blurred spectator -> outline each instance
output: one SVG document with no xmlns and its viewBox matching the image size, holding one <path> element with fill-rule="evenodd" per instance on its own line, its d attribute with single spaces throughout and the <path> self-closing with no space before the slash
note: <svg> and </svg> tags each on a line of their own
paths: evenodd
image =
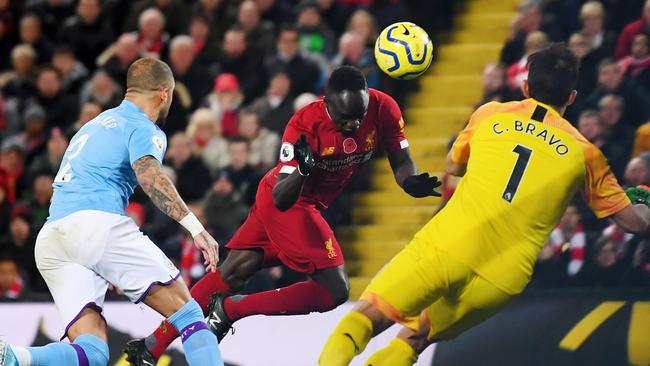
<svg viewBox="0 0 650 366">
<path fill-rule="evenodd" d="M 142 27 L 142 14 L 153 8 L 165 19 L 164 30 L 173 36 L 183 33 L 186 28 L 186 23 L 188 16 L 185 2 L 181 0 L 138 0 L 133 6 L 126 20 L 124 27 L 124 31 L 134 31 L 137 26 Z"/>
<path fill-rule="evenodd" d="M 576 86 L 576 90 L 578 91 L 578 99 L 588 95 L 596 88 L 597 70 L 598 64 L 600 60 L 597 53 L 590 51 L 589 40 L 581 33 L 573 33 L 569 39 L 568 46 L 571 51 L 580 61 L 580 70 Z"/>
<path fill-rule="evenodd" d="M 623 176 L 623 172 L 625 164 L 629 155 L 629 146 L 621 145 L 613 139 L 609 141 L 609 137 L 612 133 L 611 128 L 604 123 L 597 111 L 591 110 L 586 110 L 581 113 L 578 122 L 578 128 L 582 135 L 601 150 L 607 159 L 614 174 L 620 181 Z"/>
<path fill-rule="evenodd" d="M 269 57 L 266 61 L 266 68 L 269 74 L 273 75 L 279 72 L 286 72 L 291 80 L 291 93 L 293 96 L 306 92 L 315 92 L 321 77 L 321 72 L 317 64 L 301 55 L 299 47 L 299 34 L 296 28 L 291 26 L 283 26 L 280 30 L 278 36 L 276 54 Z"/>
<path fill-rule="evenodd" d="M 7 202 L 11 204 L 15 203 L 20 193 L 24 188 L 23 182 L 24 166 L 24 153 L 22 148 L 16 145 L 9 145 L 4 142 L 0 154 L 0 187 L 5 193 Z"/>
<path fill-rule="evenodd" d="M 221 136 L 221 127 L 219 121 L 211 110 L 207 108 L 198 108 L 192 115 L 186 130 L 187 136 L 191 139 L 193 155 L 201 158 L 208 169 L 213 172 L 224 167 L 229 164 L 228 149 L 228 141 Z"/>
<path fill-rule="evenodd" d="M 641 86 L 645 89 L 646 93 L 650 93 L 650 38 L 644 34 L 639 34 L 633 38 L 632 51 L 631 55 L 625 57 L 618 62 L 624 75 L 629 78 L 633 79 Z"/>
<path fill-rule="evenodd" d="M 237 18 L 238 24 L 246 34 L 246 43 L 259 54 L 269 54 L 273 50 L 275 42 L 274 33 L 274 27 L 272 23 L 266 20 L 262 21 L 261 18 L 260 10 L 256 2 L 252 0 L 244 0 L 240 5 Z"/>
<path fill-rule="evenodd" d="M 641 18 L 626 25 L 620 34 L 616 45 L 615 54 L 616 59 L 621 59 L 631 53 L 631 48 L 635 36 L 639 34 L 644 34 L 650 38 L 650 0 L 646 0 Z"/>
<path fill-rule="evenodd" d="M 38 1 L 27 1 L 26 11 L 35 15 L 42 21 L 43 32 L 46 34 L 51 35 L 55 34 L 64 20 L 73 14 L 74 10 L 74 2 L 71 0 L 42 0 Z"/>
<path fill-rule="evenodd" d="M 595 249 L 592 261 L 588 261 L 583 271 L 581 271 L 578 281 L 581 286 L 606 287 L 614 287 L 619 286 L 626 270 L 626 263 L 624 260 L 624 253 L 620 252 L 617 243 L 617 239 L 610 235 L 604 235 L 595 242 Z"/>
<path fill-rule="evenodd" d="M 30 182 L 34 180 L 38 174 L 46 174 L 54 176 L 58 170 L 64 154 L 68 145 L 68 140 L 59 128 L 53 128 L 46 143 L 46 151 L 35 157 L 27 169 L 27 181 Z"/>
<path fill-rule="evenodd" d="M 632 159 L 627 165 L 625 171 L 625 180 L 629 186 L 647 185 L 650 186 L 650 151 L 647 151 Z"/>
<path fill-rule="evenodd" d="M 239 27 L 235 26 L 226 32 L 222 46 L 222 54 L 220 58 L 222 72 L 234 74 L 237 78 L 244 96 L 246 102 L 252 100 L 262 94 L 266 83 L 266 78 L 263 67 L 263 57 L 247 46 L 245 32 Z"/>
<path fill-rule="evenodd" d="M 243 222 L 248 214 L 249 207 L 244 202 L 240 191 L 236 190 L 227 172 L 228 171 L 220 171 L 217 176 L 206 196 L 203 202 L 203 209 L 208 222 L 208 226 L 215 230 L 217 240 L 221 242 L 227 242 L 232 236 Z"/>
<path fill-rule="evenodd" d="M 12 36 L 10 32 L 7 28 L 6 22 L 0 17 L 0 71 L 8 70 L 11 66 L 11 51 L 14 45 L 15 45 L 15 41 Z"/>
<path fill-rule="evenodd" d="M 81 106 L 77 120 L 65 131 L 65 136 L 71 139 L 79 130 L 84 125 L 88 122 L 96 117 L 103 111 L 101 105 L 93 102 L 84 102 Z"/>
<path fill-rule="evenodd" d="M 9 228 L 9 224 L 11 216 L 11 211 L 12 205 L 8 202 L 5 188 L 0 184 L 0 238 L 8 232 Z"/>
<path fill-rule="evenodd" d="M 67 46 L 60 46 L 55 49 L 52 60 L 52 65 L 59 71 L 62 76 L 62 92 L 68 95 L 77 94 L 85 82 L 88 76 L 88 70 L 81 62 L 77 61 L 73 50 Z"/>
<path fill-rule="evenodd" d="M 66 19 L 61 28 L 57 32 L 57 38 L 58 42 L 69 45 L 74 51 L 78 60 L 89 70 L 94 70 L 95 66 L 95 60 L 110 43 L 113 38 L 113 32 L 109 24 L 104 18 L 101 13 L 101 7 L 100 0 L 79 0 L 76 7 L 76 14 Z"/>
<path fill-rule="evenodd" d="M 214 83 L 213 92 L 207 96 L 205 104 L 221 122 L 221 132 L 224 137 L 230 137 L 237 134 L 238 127 L 237 112 L 243 101 L 244 97 L 240 90 L 239 81 L 235 75 L 228 73 L 223 73 L 216 78 Z"/>
<path fill-rule="evenodd" d="M 113 108 L 120 104 L 123 96 L 123 91 L 121 88 L 109 74 L 106 70 L 100 69 L 95 72 L 90 80 L 86 82 L 81 91 L 79 101 L 82 105 L 88 103 L 98 104 L 102 110 Z"/>
<path fill-rule="evenodd" d="M 218 61 L 218 50 L 215 44 L 215 40 L 214 36 L 210 31 L 210 25 L 209 20 L 205 15 L 197 14 L 191 18 L 188 32 L 194 43 L 195 48 L 194 53 L 196 58 L 195 62 L 208 70 Z"/>
<path fill-rule="evenodd" d="M 370 12 L 362 8 L 355 11 L 349 19 L 347 27 L 347 32 L 355 33 L 359 35 L 364 46 L 370 50 L 374 50 L 374 44 L 379 32 L 378 31 L 375 19 Z"/>
<path fill-rule="evenodd" d="M 308 104 L 318 99 L 318 98 L 315 94 L 311 93 L 303 93 L 299 95 L 298 95 L 295 100 L 293 105 L 294 113 L 306 106 Z M 284 132 L 285 131 L 280 132 L 283 134 Z"/>
<path fill-rule="evenodd" d="M 280 145 L 280 135 L 260 126 L 260 119 L 258 115 L 251 111 L 243 110 L 239 116 L 239 135 L 249 140 L 249 164 L 263 171 L 265 171 L 277 164 L 277 156 Z"/>
<path fill-rule="evenodd" d="M 210 26 L 210 33 L 215 40 L 221 40 L 223 37 L 227 29 L 231 27 L 236 17 L 237 9 L 237 2 L 233 2 L 225 0 L 198 0 L 193 5 L 191 9 L 192 14 L 198 14 L 205 17 L 207 19 Z"/>
<path fill-rule="evenodd" d="M 171 137 L 165 158 L 165 162 L 173 168 L 177 177 L 176 187 L 181 197 L 187 202 L 192 202 L 200 200 L 209 187 L 211 181 L 209 172 L 200 158 L 193 156 L 192 151 L 192 145 L 190 140 L 186 134 L 182 132 L 177 132 Z"/>
<path fill-rule="evenodd" d="M 181 252 L 179 264 L 178 266 L 181 272 L 183 279 L 188 286 L 190 286 L 205 275 L 205 271 L 204 260 L 200 249 L 195 246 L 193 239 L 191 236 L 184 232 L 181 239 Z M 206 228 L 209 224 L 206 215 L 201 205 L 197 204 L 191 204 L 187 206 L 189 209 Z M 218 237 L 216 240 L 221 241 Z"/>
<path fill-rule="evenodd" d="M 645 151 L 650 151 L 650 122 L 647 122 L 638 128 L 636 132 L 636 136 L 634 145 L 633 156 L 637 156 Z"/>
<path fill-rule="evenodd" d="M 145 209 L 143 205 L 137 202 L 131 202 L 126 206 L 125 211 L 128 216 L 133 219 L 134 223 L 142 230 L 146 221 L 146 213 Z"/>
<path fill-rule="evenodd" d="M 3 75 L 2 88 L 2 93 L 5 98 L 15 98 L 19 104 L 33 94 L 35 90 L 36 62 L 36 54 L 34 50 L 30 45 L 24 44 L 20 44 L 12 49 L 11 56 L 11 61 L 13 70 Z"/>
<path fill-rule="evenodd" d="M 510 65 L 520 60 L 524 54 L 524 50 L 526 38 L 531 32 L 542 31 L 553 41 L 557 41 L 562 38 L 554 24 L 544 23 L 543 13 L 539 2 L 534 0 L 527 0 L 520 4 L 518 10 L 518 14 L 511 24 L 511 34 L 501 50 L 500 62 L 506 65 Z"/>
<path fill-rule="evenodd" d="M 46 63 L 50 61 L 52 54 L 52 49 L 53 47 L 51 41 L 45 36 L 43 34 L 41 26 L 41 21 L 35 14 L 27 14 L 22 17 L 20 23 L 20 41 L 33 47 L 36 54 L 38 64 Z"/>
<path fill-rule="evenodd" d="M 633 80 L 625 80 L 621 69 L 616 62 L 610 59 L 605 59 L 600 63 L 598 71 L 598 84 L 596 88 L 586 100 L 586 105 L 590 107 L 595 107 L 605 94 L 614 94 L 622 97 L 625 103 L 624 119 L 628 125 L 635 127 L 639 125 L 650 118 L 650 96 L 639 86 Z"/>
<path fill-rule="evenodd" d="M 0 256 L 0 299 L 15 299 L 20 298 L 23 293 L 24 287 L 24 282 L 19 272 L 18 265 L 11 255 L 7 253 L 2 253 Z"/>
<path fill-rule="evenodd" d="M 262 19 L 279 25 L 293 22 L 293 11 L 287 2 L 282 0 L 255 0 L 261 14 Z"/>
<path fill-rule="evenodd" d="M 586 242 L 587 238 L 581 220 L 580 212 L 576 206 L 570 204 L 567 208 L 558 225 L 551 233 L 549 240 L 549 245 L 553 247 L 554 257 L 558 260 L 564 262 L 565 269 L 567 276 L 574 276 L 579 272 L 583 265 L 585 258 Z"/>
<path fill-rule="evenodd" d="M 74 96 L 64 94 L 62 88 L 62 75 L 58 70 L 50 66 L 45 66 L 40 69 L 37 76 L 36 83 L 37 93 L 30 101 L 39 105 L 47 111 L 46 116 L 46 124 L 50 127 L 56 126 L 64 128 L 73 122 L 77 115 L 78 102 Z"/>
<path fill-rule="evenodd" d="M 341 35 L 344 32 L 347 25 L 346 21 L 350 18 L 350 8 L 347 6 L 335 0 L 318 0 L 319 11 L 324 21 L 330 29 L 332 29 L 337 37 Z"/>
<path fill-rule="evenodd" d="M 165 19 L 162 13 L 156 8 L 149 8 L 140 14 L 138 25 L 137 40 L 141 51 L 158 58 L 166 54 L 169 40 L 169 34 L 164 31 Z"/>
<path fill-rule="evenodd" d="M 545 33 L 538 31 L 529 33 L 526 37 L 524 49 L 525 49 L 523 57 L 518 62 L 514 63 L 508 67 L 507 72 L 508 84 L 512 90 L 520 90 L 522 81 L 527 78 L 528 72 L 528 57 L 534 53 L 546 47 L 548 43 L 548 38 Z"/>
<path fill-rule="evenodd" d="M 33 215 L 33 221 L 32 225 L 35 230 L 39 230 L 44 224 L 49 215 L 49 207 L 53 192 L 52 183 L 53 185 L 53 176 L 49 174 L 45 173 L 35 177 L 32 188 L 32 198 L 29 205 L 30 210 Z"/>
<path fill-rule="evenodd" d="M 34 257 L 35 235 L 31 228 L 33 217 L 27 206 L 21 204 L 13 207 L 9 234 L 0 239 L 0 250 L 9 252 L 15 259 L 20 269 L 25 271 L 27 275 L 27 282 L 30 289 L 41 292 L 47 291 L 47 288 L 36 266 Z"/>
<path fill-rule="evenodd" d="M 294 113 L 293 106 L 293 98 L 290 96 L 291 82 L 287 73 L 279 72 L 274 74 L 270 81 L 269 87 L 267 91 L 266 95 L 260 97 L 251 103 L 248 109 L 255 113 L 259 116 L 260 120 L 262 126 L 281 135 L 288 121 Z"/>
<path fill-rule="evenodd" d="M 378 88 L 380 75 L 375 61 L 373 52 L 364 46 L 363 39 L 360 34 L 352 32 L 345 32 L 339 40 L 338 53 L 332 60 L 332 67 L 336 67 L 342 65 L 348 65 L 357 67 L 361 70 L 366 78 L 368 87 L 373 88 Z"/>
<path fill-rule="evenodd" d="M 46 116 L 45 111 L 39 105 L 33 104 L 26 108 L 22 118 L 23 122 L 23 131 L 13 135 L 5 140 L 4 143 L 11 145 L 16 145 L 21 147 L 25 155 L 25 160 L 26 164 L 29 164 L 33 158 L 44 150 L 44 144 L 47 137 L 46 122 L 45 120 Z"/>
<path fill-rule="evenodd" d="M 370 2 L 368 9 L 370 13 L 376 21 L 378 28 L 382 29 L 394 23 L 411 18 L 409 13 L 405 6 L 406 2 L 399 0 L 374 0 Z M 419 11 L 419 5 L 415 8 Z"/>
<path fill-rule="evenodd" d="M 298 13 L 296 25 L 299 33 L 299 46 L 303 51 L 323 55 L 328 58 L 333 56 L 335 48 L 335 39 L 333 33 L 322 20 L 319 7 L 315 0 L 302 0 L 298 6 Z"/>
<path fill-rule="evenodd" d="M 639 239 L 633 251 L 631 264 L 623 276 L 622 285 L 630 287 L 643 287 L 647 288 L 650 284 L 650 242 L 647 238 L 643 240 Z"/>
<path fill-rule="evenodd" d="M 126 87 L 126 76 L 129 65 L 142 56 L 138 43 L 138 39 L 136 35 L 128 33 L 121 35 L 113 46 L 109 47 L 98 59 L 98 65 L 104 69 L 123 89 Z"/>
<path fill-rule="evenodd" d="M 582 24 L 581 34 L 586 38 L 590 51 L 596 53 L 599 60 L 606 57 L 610 57 L 613 53 L 616 43 L 616 36 L 605 28 L 605 23 L 606 15 L 604 6 L 601 2 L 592 0 L 583 4 L 580 13 L 580 20 Z"/>
<path fill-rule="evenodd" d="M 609 142 L 615 144 L 623 146 L 627 149 L 632 145 L 634 137 L 634 128 L 625 124 L 623 120 L 624 106 L 624 100 L 620 96 L 609 94 L 600 99 L 598 104 L 600 117 L 608 133 L 606 137 Z"/>
<path fill-rule="evenodd" d="M 507 85 L 506 72 L 505 68 L 501 64 L 491 63 L 484 67 L 482 77 L 482 82 L 483 96 L 478 105 L 479 106 L 491 101 L 503 102 L 507 102 L 514 99 L 513 93 Z"/>
<path fill-rule="evenodd" d="M 196 46 L 192 37 L 185 35 L 179 35 L 174 38 L 170 44 L 169 65 L 173 71 L 176 82 L 176 88 L 183 87 L 187 88 L 192 101 L 192 108 L 198 107 L 210 92 L 212 78 L 206 69 L 201 65 L 195 62 L 196 58 L 195 49 Z"/>
<path fill-rule="evenodd" d="M 246 138 L 239 136 L 231 138 L 228 149 L 230 158 L 230 164 L 217 175 L 219 177 L 224 171 L 234 186 L 234 190 L 241 194 L 243 201 L 246 205 L 251 206 L 254 202 L 258 184 L 261 178 L 259 174 L 253 166 L 249 164 L 250 144 Z"/>
</svg>

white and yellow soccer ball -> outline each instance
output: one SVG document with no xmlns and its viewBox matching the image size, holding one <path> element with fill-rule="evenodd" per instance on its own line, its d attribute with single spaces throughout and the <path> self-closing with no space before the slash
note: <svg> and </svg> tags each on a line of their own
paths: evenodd
<svg viewBox="0 0 650 366">
<path fill-rule="evenodd" d="M 386 74 L 393 78 L 400 79 L 413 79 L 425 72 L 432 62 L 433 56 L 433 45 L 427 33 L 421 28 L 414 23 L 406 22 L 399 22 L 386 27 L 380 34 L 375 43 L 375 57 L 378 67 Z"/>
</svg>

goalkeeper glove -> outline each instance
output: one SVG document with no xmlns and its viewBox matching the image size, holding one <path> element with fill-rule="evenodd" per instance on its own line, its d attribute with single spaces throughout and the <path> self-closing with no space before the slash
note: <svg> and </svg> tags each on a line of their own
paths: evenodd
<svg viewBox="0 0 650 366">
<path fill-rule="evenodd" d="M 633 204 L 641 204 L 650 205 L 650 187 L 643 185 L 626 189 L 626 193 L 629 198 Z"/>
<path fill-rule="evenodd" d="M 416 198 L 421 198 L 429 196 L 441 196 L 441 193 L 435 191 L 436 188 L 440 187 L 442 183 L 438 179 L 436 176 L 430 177 L 428 173 L 423 173 L 419 175 L 413 175 L 406 178 L 403 182 L 403 190 L 410 195 Z"/>
</svg>

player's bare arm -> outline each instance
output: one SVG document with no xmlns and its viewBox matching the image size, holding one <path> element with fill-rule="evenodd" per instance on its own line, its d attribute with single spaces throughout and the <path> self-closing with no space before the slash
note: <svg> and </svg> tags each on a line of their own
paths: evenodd
<svg viewBox="0 0 650 366">
<path fill-rule="evenodd" d="M 295 158 L 298 164 L 297 168 L 290 174 L 280 173 L 278 176 L 277 182 L 273 190 L 273 197 L 274 205 L 281 211 L 286 211 L 294 205 L 301 193 L 304 183 L 314 167 L 315 163 L 313 152 L 308 144 L 303 134 L 300 139 L 293 145 Z"/>
<path fill-rule="evenodd" d="M 411 156 L 409 148 L 405 148 L 388 153 L 388 158 L 396 181 L 405 192 L 414 197 L 419 198 L 430 196 L 439 196 L 442 195 L 434 190 L 442 184 L 435 176 L 430 177 L 428 173 L 423 173 L 418 175 L 418 170 Z"/>
<path fill-rule="evenodd" d="M 458 177 L 462 177 L 465 175 L 467 166 L 466 164 L 460 164 L 454 163 L 451 157 L 451 151 L 447 156 L 447 167 L 446 171 L 450 174 Z"/>
<path fill-rule="evenodd" d="M 202 250 L 209 270 L 216 271 L 218 259 L 218 244 L 189 210 L 187 206 L 178 193 L 171 180 L 162 170 L 161 163 L 152 156 L 148 155 L 135 161 L 132 166 L 137 178 L 138 182 L 145 192 L 156 206 L 167 215 L 180 223 L 188 230 L 194 239 L 195 245 Z"/>
</svg>

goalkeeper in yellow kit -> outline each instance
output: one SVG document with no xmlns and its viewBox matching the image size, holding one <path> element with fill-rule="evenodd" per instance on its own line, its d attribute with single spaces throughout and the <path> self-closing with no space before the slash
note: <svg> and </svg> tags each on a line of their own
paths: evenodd
<svg viewBox="0 0 650 366">
<path fill-rule="evenodd" d="M 637 188 L 630 192 L 634 205 L 617 182 L 601 152 L 584 138 L 562 115 L 576 97 L 575 85 L 578 73 L 578 61 L 564 45 L 554 45 L 530 56 L 528 80 L 524 81 L 522 87 L 526 100 L 506 103 L 487 103 L 474 112 L 467 127 L 460 133 L 448 156 L 448 171 L 463 178 L 449 203 L 418 232 L 410 243 L 379 272 L 362 295 L 357 307 L 344 318 L 327 341 L 319 359 L 320 366 L 346 366 L 354 356 L 362 352 L 371 338 L 397 321 L 405 326 L 396 339 L 368 359 L 366 365 L 378 366 L 383 365 L 398 366 L 411 365 L 417 361 L 417 355 L 434 342 L 451 339 L 495 314 L 513 297 L 522 292 L 529 281 L 538 253 L 574 195 L 580 191 L 595 214 L 600 218 L 609 217 L 627 231 L 641 233 L 648 232 L 650 213 L 644 188 Z"/>
</svg>

